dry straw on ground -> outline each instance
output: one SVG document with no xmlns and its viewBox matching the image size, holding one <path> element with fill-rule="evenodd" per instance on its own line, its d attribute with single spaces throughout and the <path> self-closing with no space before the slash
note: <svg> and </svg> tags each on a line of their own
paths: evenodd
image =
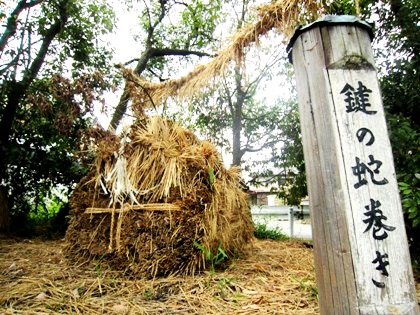
<svg viewBox="0 0 420 315">
<path fill-rule="evenodd" d="M 173 277 L 130 280 L 108 269 L 97 260 L 85 265 L 72 265 L 65 259 L 62 251 L 64 246 L 64 241 L 19 241 L 0 239 L 0 314 L 192 314 L 300 314 L 310 315 L 319 313 L 315 287 L 312 249 L 297 241 L 266 241 L 256 240 L 252 253 L 245 259 L 235 260 L 229 268 L 223 271 L 217 271 L 212 275 L 207 272 L 194 276 Z"/>
<path fill-rule="evenodd" d="M 99 147 L 94 170 L 77 187 L 71 198 L 71 220 L 66 236 L 68 243 L 67 252 L 76 262 L 95 257 L 101 257 L 117 269 L 132 277 L 150 277 L 174 274 L 192 274 L 205 268 L 208 261 L 207 251 L 212 259 L 222 250 L 230 257 L 245 254 L 250 247 L 253 234 L 253 227 L 247 195 L 241 188 L 239 172 L 237 168 L 226 169 L 215 147 L 207 141 L 201 141 L 193 134 L 170 120 L 159 117 L 152 117 L 132 126 L 131 132 L 119 140 L 114 136 L 103 140 Z"/>
<path fill-rule="evenodd" d="M 149 314 L 218 314 L 222 315 L 245 314 L 312 315 L 320 314 L 317 301 L 312 249 L 297 241 L 270 241 L 256 240 L 251 254 L 245 259 L 234 260 L 232 265 L 224 271 L 217 271 L 213 276 L 207 272 L 194 276 L 173 277 L 130 280 L 108 269 L 97 260 L 84 265 L 70 264 L 63 254 L 64 241 L 19 240 L 0 239 L 0 315 L 23 314 L 87 314 L 91 315 L 102 314 Z M 416 281 L 417 297 L 420 302 L 420 278 L 417 274 Z"/>
</svg>

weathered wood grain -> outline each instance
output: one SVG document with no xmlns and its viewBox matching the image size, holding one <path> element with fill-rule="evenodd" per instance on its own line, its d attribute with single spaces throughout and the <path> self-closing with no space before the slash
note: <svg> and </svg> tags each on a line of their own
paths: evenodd
<svg viewBox="0 0 420 315">
<path fill-rule="evenodd" d="M 321 314 L 418 314 L 418 309 L 404 223 L 391 150 L 369 36 L 365 30 L 353 25 L 330 25 L 312 28 L 300 35 L 293 45 L 293 62 L 296 76 L 298 97 L 313 230 L 315 262 Z M 357 97 L 358 89 L 365 89 L 361 107 L 349 110 L 345 88 Z M 370 210 L 381 210 L 384 218 L 374 221 L 368 230 L 369 221 L 376 212 L 367 214 Z M 378 257 L 386 264 L 377 270 L 380 262 L 372 262 Z M 383 288 L 378 287 L 374 282 L 383 283 Z M 384 229 L 381 223 L 389 226 L 389 230 Z M 384 236 L 383 232 L 387 232 L 387 238 L 377 239 Z M 378 232 L 374 234 L 375 222 Z M 368 183 L 361 185 L 363 178 Z M 377 252 L 388 256 L 377 256 Z M 371 204 L 371 200 L 379 203 Z"/>
</svg>

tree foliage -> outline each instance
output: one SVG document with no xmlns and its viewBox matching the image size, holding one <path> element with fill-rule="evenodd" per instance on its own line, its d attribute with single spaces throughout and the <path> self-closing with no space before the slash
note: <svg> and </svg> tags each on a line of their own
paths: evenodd
<svg viewBox="0 0 420 315">
<path fill-rule="evenodd" d="M 95 70 L 110 71 L 108 67 L 110 52 L 98 43 L 98 37 L 112 29 L 113 13 L 104 1 L 44 0 L 19 0 L 2 7 L 2 18 L 6 22 L 0 40 L 0 74 L 2 82 L 0 92 L 0 231 L 6 231 L 10 222 L 22 227 L 29 211 L 40 207 L 51 188 L 59 184 L 69 188 L 80 179 L 84 172 L 83 166 L 86 156 L 78 156 L 77 152 L 91 141 L 94 131 L 90 136 L 87 132 L 92 125 L 89 116 L 94 101 L 99 99 L 102 90 L 108 86 L 103 79 L 103 74 Z"/>
<path fill-rule="evenodd" d="M 231 165 L 239 165 L 243 169 L 247 182 L 255 186 L 277 187 L 281 184 L 281 197 L 293 204 L 300 204 L 300 199 L 306 196 L 306 187 L 302 149 L 299 140 L 300 134 L 296 102 L 290 100 L 295 92 L 290 87 L 291 83 L 290 76 L 291 68 L 285 54 L 285 49 L 279 49 L 271 44 L 278 36 L 266 39 L 262 39 L 257 49 L 251 48 L 243 58 L 230 66 L 221 78 L 192 99 L 189 108 L 189 115 L 183 114 L 183 109 L 166 111 L 173 117 L 188 124 L 190 128 L 196 129 L 200 135 L 209 139 L 232 157 Z M 252 12 L 249 8 L 254 2 L 250 1 L 236 1 L 229 3 L 228 11 L 233 15 L 227 19 L 226 26 L 234 31 L 249 23 Z M 284 94 L 276 100 L 273 90 L 282 90 Z M 269 82 L 274 80 L 276 84 Z"/>
<path fill-rule="evenodd" d="M 151 80 L 164 81 L 182 67 L 187 65 L 192 56 L 201 57 L 210 56 L 207 50 L 212 48 L 215 38 L 213 33 L 220 19 L 221 0 L 214 1 L 192 0 L 182 2 L 178 1 L 166 0 L 164 1 L 145 1 L 140 16 L 140 26 L 143 32 L 141 38 L 144 49 L 139 53 L 139 57 L 128 61 L 126 65 L 136 61 L 134 72 Z M 114 112 L 110 124 L 110 129 L 116 129 L 127 111 L 128 105 L 127 86 L 124 91 Z"/>
<path fill-rule="evenodd" d="M 385 75 L 381 77 L 381 85 L 385 109 L 387 114 L 396 170 L 402 196 L 402 203 L 406 216 L 406 226 L 412 255 L 419 265 L 420 249 L 420 144 L 420 96 L 418 89 L 420 82 L 420 32 L 420 2 L 415 0 L 390 0 L 384 1 L 384 5 L 377 8 L 381 27 L 378 32 L 378 36 L 386 41 L 388 50 L 381 53 L 385 61 L 381 64 L 382 70 Z"/>
</svg>

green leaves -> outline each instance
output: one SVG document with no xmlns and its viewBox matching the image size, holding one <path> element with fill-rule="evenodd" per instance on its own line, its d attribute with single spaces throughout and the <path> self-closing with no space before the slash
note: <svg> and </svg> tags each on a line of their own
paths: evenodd
<svg viewBox="0 0 420 315">
<path fill-rule="evenodd" d="M 420 131 L 416 127 L 412 120 L 401 115 L 397 116 L 388 114 L 388 120 L 390 128 L 390 136 L 399 186 L 401 192 L 403 211 L 408 214 L 408 219 L 414 228 L 419 227 L 420 219 Z"/>
<path fill-rule="evenodd" d="M 63 65 L 66 59 L 72 56 L 73 60 L 72 66 L 74 75 L 78 75 L 84 71 L 84 69 L 101 68 L 103 72 L 110 72 L 111 51 L 107 48 L 106 43 L 102 43 L 99 39 L 102 35 L 112 32 L 115 21 L 115 15 L 111 7 L 104 0 L 98 1 L 83 0 L 81 1 L 75 1 L 71 2 L 70 10 L 71 14 L 67 26 L 60 37 L 61 46 L 58 50 L 58 56 Z"/>
<path fill-rule="evenodd" d="M 420 188 L 419 181 L 413 184 L 408 184 L 403 182 L 399 182 L 399 186 L 402 197 L 402 205 L 404 210 L 408 215 L 408 217 L 412 222 L 413 227 L 418 227 L 420 224 Z M 413 174 L 418 181 L 420 178 L 420 174 L 416 173 L 417 174 Z"/>
<path fill-rule="evenodd" d="M 112 9 L 105 0 L 50 0 L 48 1 L 12 1 L 14 7 L 21 10 L 11 19 L 16 19 L 16 32 L 9 32 L 10 36 L 2 37 L 1 53 L 0 79 L 3 83 L 0 87 L 0 118 L 1 142 L 0 181 L 9 189 L 9 201 L 12 206 L 13 218 L 17 224 L 22 224 L 22 218 L 26 218 L 30 210 L 42 209 L 42 200 L 53 187 L 60 184 L 70 189 L 86 172 L 85 164 L 92 157 L 88 154 L 78 155 L 78 150 L 82 148 L 86 150 L 92 136 L 86 134 L 93 123 L 89 117 L 94 101 L 99 101 L 98 93 L 107 87 L 102 77 L 95 70 L 110 71 L 110 53 L 106 47 L 99 44 L 99 36 L 112 30 L 114 16 Z M 39 200 L 40 207 L 31 205 L 33 200 Z M 56 73 L 64 74 L 74 79 L 65 79 Z M 13 15 L 13 10 L 7 13 Z"/>
<path fill-rule="evenodd" d="M 215 270 L 215 268 L 221 264 L 224 260 L 228 259 L 228 256 L 222 247 L 220 241 L 217 248 L 216 253 L 213 253 L 212 249 L 208 249 L 201 244 L 195 240 L 193 240 L 193 243 L 195 247 L 202 251 L 205 257 L 206 261 L 210 263 L 210 270 L 212 275 L 214 274 Z"/>
<path fill-rule="evenodd" d="M 357 10 L 360 10 L 361 15 L 371 14 L 372 5 L 373 1 L 371 0 L 361 0 L 357 1 L 359 8 L 356 7 L 356 2 L 353 0 L 339 0 L 341 1 L 321 0 L 326 14 L 341 15 L 357 15 Z"/>
<path fill-rule="evenodd" d="M 221 6 L 221 0 L 213 1 L 192 0 L 183 2 L 175 1 L 167 1 L 163 2 L 151 1 L 144 1 L 145 6 L 140 17 L 140 25 L 144 34 L 143 38 L 145 50 L 152 47 L 156 49 L 174 49 L 205 52 L 212 52 L 211 44 L 216 40 L 214 34 L 215 28 L 219 24 L 222 14 L 220 10 Z M 149 60 L 147 68 L 152 76 L 161 78 L 169 76 L 179 71 L 181 61 L 182 67 L 190 63 L 192 56 L 184 56 L 181 58 L 172 58 L 156 57 Z"/>
<path fill-rule="evenodd" d="M 53 214 L 45 199 L 53 188 L 58 186 L 67 188 L 69 194 L 73 187 L 87 172 L 87 167 L 92 161 L 93 156 L 87 150 L 94 134 L 90 134 L 92 122 L 87 116 L 90 110 L 91 102 L 99 96 L 94 90 L 100 91 L 100 78 L 93 76 L 73 81 L 58 77 L 42 80 L 37 78 L 28 91 L 28 97 L 21 103 L 25 105 L 19 107 L 11 136 L 12 142 L 8 147 L 6 164 L 7 168 L 6 177 L 4 181 L 10 188 L 10 197 L 13 204 L 12 213 L 13 222 L 19 226 L 23 217 L 28 214 L 31 219 L 37 218 L 40 213 Z M 38 201 L 35 207 L 33 200 Z M 83 154 L 78 150 L 84 150 Z M 96 132 L 101 132 L 97 128 Z"/>
<path fill-rule="evenodd" d="M 286 234 L 279 228 L 277 228 L 271 229 L 267 227 L 267 223 L 261 223 L 261 222 L 255 224 L 254 236 L 259 239 L 269 239 L 281 241 L 289 240 L 291 238 Z"/>
<path fill-rule="evenodd" d="M 195 47 L 198 49 L 204 48 L 214 40 L 213 32 L 220 21 L 220 17 L 221 1 L 205 1 L 197 0 L 186 6 L 186 9 L 181 14 L 181 22 L 179 25 L 179 34 L 183 40 L 184 47 L 187 48 Z"/>
<path fill-rule="evenodd" d="M 377 3 L 375 10 L 379 17 L 377 32 L 378 42 L 385 43 L 386 49 L 380 58 L 386 61 L 380 65 L 382 96 L 387 119 L 389 126 L 390 136 L 398 182 L 401 194 L 402 205 L 405 216 L 406 229 L 413 261 L 419 260 L 420 254 L 420 146 L 420 95 L 417 90 L 420 83 L 420 40 L 418 35 L 420 30 L 419 20 L 420 12 L 420 2 L 416 0 L 408 0 L 406 1 L 382 1 Z"/>
<path fill-rule="evenodd" d="M 209 164 L 208 170 L 209 180 L 210 190 L 213 191 L 214 189 L 214 185 L 215 177 L 214 170 Z"/>
</svg>

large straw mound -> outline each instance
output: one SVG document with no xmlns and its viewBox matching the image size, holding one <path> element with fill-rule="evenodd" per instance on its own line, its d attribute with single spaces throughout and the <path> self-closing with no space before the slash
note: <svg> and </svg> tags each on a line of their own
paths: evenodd
<svg viewBox="0 0 420 315">
<path fill-rule="evenodd" d="M 192 274 L 205 268 L 207 250 L 215 256 L 222 249 L 231 257 L 245 253 L 253 236 L 253 226 L 246 194 L 241 189 L 238 168 L 225 169 L 221 159 L 214 146 L 206 141 L 201 141 L 193 134 L 169 120 L 158 117 L 153 117 L 145 123 L 134 125 L 129 135 L 119 140 L 114 136 L 100 144 L 96 162 L 96 169 L 79 184 L 71 198 L 72 215 L 66 237 L 68 245 L 67 252 L 70 257 L 89 259 L 93 257 L 100 257 L 107 260 L 113 267 L 123 271 L 132 276 L 145 276 L 150 277 L 173 274 Z"/>
</svg>

